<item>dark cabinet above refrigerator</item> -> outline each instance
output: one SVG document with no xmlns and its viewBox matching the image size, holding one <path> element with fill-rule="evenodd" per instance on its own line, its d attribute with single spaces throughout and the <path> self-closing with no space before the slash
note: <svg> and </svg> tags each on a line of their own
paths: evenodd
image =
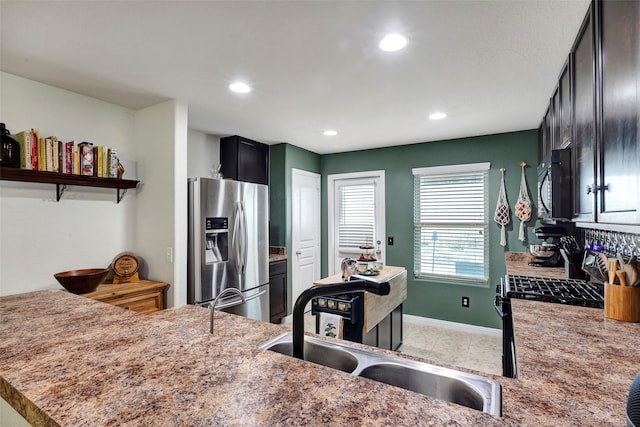
<svg viewBox="0 0 640 427">
<path fill-rule="evenodd" d="M 224 178 L 228 178 L 240 181 L 268 185 L 269 167 L 269 146 L 265 144 L 236 135 L 220 139 L 220 154 L 221 172 Z"/>
</svg>

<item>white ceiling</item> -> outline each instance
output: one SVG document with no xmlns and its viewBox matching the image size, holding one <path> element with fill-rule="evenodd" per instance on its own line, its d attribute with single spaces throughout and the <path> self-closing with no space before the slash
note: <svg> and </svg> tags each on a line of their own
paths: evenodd
<svg viewBox="0 0 640 427">
<path fill-rule="evenodd" d="M 18 1 L 1 0 L 0 5 L 1 42 L 0 65 L 3 71 L 134 109 L 143 108 L 171 98 L 187 103 L 189 108 L 189 128 L 220 136 L 237 134 L 271 144 L 284 141 L 321 154 L 537 128 L 588 5 L 589 0 L 417 1 Z M 404 51 L 384 53 L 376 45 L 389 32 L 403 32 L 410 40 Z M 254 87 L 250 94 L 240 95 L 230 92 L 227 85 L 238 78 Z M 436 110 L 448 113 L 448 118 L 438 121 L 428 120 L 427 116 Z M 337 137 L 322 136 L 324 129 L 337 129 Z"/>
</svg>

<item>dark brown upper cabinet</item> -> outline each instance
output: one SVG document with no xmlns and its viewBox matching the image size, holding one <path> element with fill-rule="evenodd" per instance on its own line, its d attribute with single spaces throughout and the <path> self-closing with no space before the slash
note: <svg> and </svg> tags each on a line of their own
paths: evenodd
<svg viewBox="0 0 640 427">
<path fill-rule="evenodd" d="M 630 1 L 597 1 L 596 6 L 597 74 L 598 78 L 597 105 L 597 116 L 599 145 L 597 152 L 597 180 L 593 189 L 597 200 L 597 222 L 640 225 L 640 142 L 639 138 L 640 120 L 640 1 Z"/>
<path fill-rule="evenodd" d="M 550 105 L 545 114 L 540 125 L 538 135 L 538 170 L 549 167 L 552 147 L 552 135 L 553 131 L 552 118 L 552 106 Z"/>
<path fill-rule="evenodd" d="M 220 155 L 221 171 L 224 178 L 229 178 L 240 181 L 249 182 L 268 185 L 269 167 L 269 146 L 265 144 L 235 135 L 236 136 L 225 137 L 220 139 Z"/>
<path fill-rule="evenodd" d="M 545 123 L 544 119 L 543 119 L 538 128 L 537 134 L 538 142 L 538 163 L 539 165 L 543 163 L 544 159 L 544 135 L 545 129 L 544 127 Z"/>
<path fill-rule="evenodd" d="M 560 96 L 560 87 L 558 86 L 554 92 L 551 100 L 552 104 L 552 122 L 551 149 L 561 149 L 561 119 Z"/>
<path fill-rule="evenodd" d="M 558 87 L 559 107 L 556 114 L 558 131 L 556 143 L 553 149 L 561 149 L 570 146 L 571 142 L 572 115 L 571 114 L 571 90 L 569 60 L 568 58 L 561 73 Z"/>
<path fill-rule="evenodd" d="M 594 222 L 595 200 L 591 190 L 595 183 L 596 170 L 595 166 L 596 116 L 596 72 L 595 68 L 594 15 L 592 5 L 589 9 L 578 34 L 570 55 L 572 83 L 572 97 L 573 125 L 572 148 L 574 219 L 581 221 Z"/>
<path fill-rule="evenodd" d="M 549 137 L 552 149 L 571 147 L 572 157 L 573 221 L 580 223 L 598 223 L 640 226 L 640 0 L 593 0 L 588 9 L 552 97 L 543 124 L 539 146 L 540 167 L 548 163 Z M 549 113 L 551 116 L 551 130 L 547 131 Z"/>
</svg>

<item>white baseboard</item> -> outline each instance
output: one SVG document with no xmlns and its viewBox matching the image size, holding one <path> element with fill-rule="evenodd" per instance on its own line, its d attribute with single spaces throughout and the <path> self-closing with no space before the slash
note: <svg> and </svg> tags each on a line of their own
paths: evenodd
<svg viewBox="0 0 640 427">
<path fill-rule="evenodd" d="M 403 314 L 403 322 L 408 322 L 421 325 L 439 327 L 462 331 L 472 333 L 480 334 L 497 337 L 502 337 L 502 329 L 491 328 L 467 324 L 417 316 L 413 315 Z M 293 323 L 293 319 L 292 314 L 282 318 L 281 324 Z"/>
<path fill-rule="evenodd" d="M 466 332 L 475 333 L 498 337 L 502 337 L 502 330 L 500 329 L 479 326 L 430 318 L 412 315 L 403 314 L 403 321 L 428 326 L 432 326 L 452 329 Z"/>
</svg>

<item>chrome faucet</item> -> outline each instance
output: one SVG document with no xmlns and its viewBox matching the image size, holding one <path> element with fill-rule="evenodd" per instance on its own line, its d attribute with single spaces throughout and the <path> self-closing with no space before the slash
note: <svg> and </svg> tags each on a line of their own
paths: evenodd
<svg viewBox="0 0 640 427">
<path fill-rule="evenodd" d="M 214 313 L 215 309 L 218 299 L 230 293 L 235 293 L 239 295 L 242 301 L 241 304 L 246 303 L 246 299 L 240 290 L 236 288 L 226 288 L 215 297 L 210 306 L 210 334 L 213 334 L 214 328 Z M 235 305 L 240 305 L 238 304 L 232 304 Z"/>
<path fill-rule="evenodd" d="M 390 292 L 390 286 L 388 282 L 376 282 L 359 279 L 344 282 L 313 286 L 303 291 L 296 301 L 293 310 L 293 356 L 303 360 L 304 352 L 304 310 L 308 302 L 315 297 L 324 296 L 338 295 L 350 292 L 367 291 L 379 295 L 388 295 Z"/>
</svg>

